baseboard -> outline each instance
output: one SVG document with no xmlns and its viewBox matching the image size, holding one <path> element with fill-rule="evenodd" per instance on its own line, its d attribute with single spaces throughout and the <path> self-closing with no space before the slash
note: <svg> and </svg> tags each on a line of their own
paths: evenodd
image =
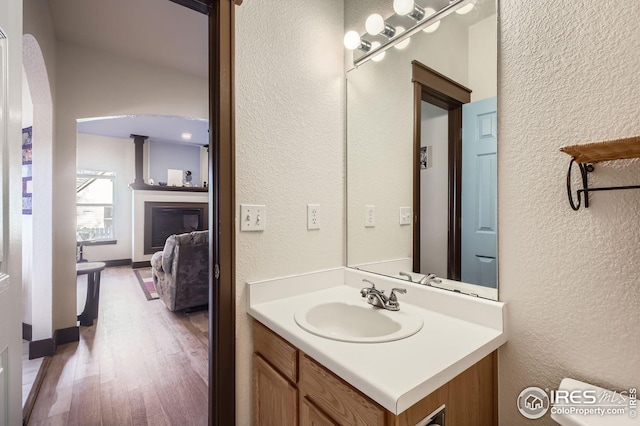
<svg viewBox="0 0 640 426">
<path fill-rule="evenodd" d="M 133 269 L 143 268 L 147 267 L 151 267 L 150 261 L 141 261 L 137 262 L 132 262 L 131 265 Z"/>
<path fill-rule="evenodd" d="M 75 326 L 76 327 L 71 327 L 63 329 L 56 330 L 54 333 L 54 340 L 56 346 L 75 342 L 79 341 L 79 327 Z"/>
<path fill-rule="evenodd" d="M 103 261 L 106 265 L 106 267 L 123 266 L 130 266 L 132 263 L 132 259 L 117 259 L 115 260 L 109 260 Z"/>
<path fill-rule="evenodd" d="M 79 326 L 56 330 L 51 338 L 35 341 L 30 341 L 29 346 L 29 359 L 34 359 L 49 356 L 53 356 L 58 345 L 62 345 L 79 341 Z"/>
<path fill-rule="evenodd" d="M 23 340 L 32 341 L 32 325 L 24 323 L 22 323 L 22 338 Z"/>
<path fill-rule="evenodd" d="M 52 356 L 55 352 L 55 343 L 53 338 L 46 339 L 35 341 L 31 341 L 29 344 L 29 360 L 48 356 Z"/>
</svg>

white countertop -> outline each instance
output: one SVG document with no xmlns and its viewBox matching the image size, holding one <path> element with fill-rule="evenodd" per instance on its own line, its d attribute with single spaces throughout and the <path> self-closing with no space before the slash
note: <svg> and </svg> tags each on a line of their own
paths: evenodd
<svg viewBox="0 0 640 426">
<path fill-rule="evenodd" d="M 408 283 L 403 285 L 397 281 L 359 271 L 341 268 L 333 270 L 261 282 L 249 283 L 249 314 L 373 400 L 394 414 L 401 413 L 507 342 L 503 324 L 504 304 Z M 323 302 L 338 301 L 366 305 L 366 299 L 361 297 L 359 289 L 361 278 L 373 279 L 378 288 L 403 287 L 408 289 L 408 294 L 399 296 L 401 311 L 421 315 L 425 324 L 419 332 L 405 339 L 382 343 L 351 343 L 332 340 L 306 332 L 295 323 L 294 316 L 295 312 Z M 474 314 L 478 315 L 478 321 L 473 321 Z"/>
</svg>

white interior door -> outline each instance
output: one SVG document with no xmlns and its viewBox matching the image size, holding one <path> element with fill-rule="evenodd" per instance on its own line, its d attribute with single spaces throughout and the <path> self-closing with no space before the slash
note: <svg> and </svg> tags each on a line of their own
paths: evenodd
<svg viewBox="0 0 640 426">
<path fill-rule="evenodd" d="M 10 167 L 9 156 L 9 122 L 14 120 L 9 111 L 19 109 L 21 103 L 10 100 L 9 93 L 9 49 L 6 36 L 0 27 L 0 426 L 20 424 L 21 414 L 19 402 L 21 398 L 21 344 L 18 325 L 21 318 L 21 294 L 19 282 L 11 282 L 7 274 L 9 260 L 8 241 L 9 237 L 9 171 Z M 4 10 L 0 9 L 0 26 L 6 23 L 3 14 Z M 21 147 L 20 140 L 16 137 L 11 139 Z M 20 131 L 12 128 L 17 137 Z"/>
<path fill-rule="evenodd" d="M 463 105 L 462 190 L 462 239 L 461 262 L 461 281 L 493 288 L 497 288 L 497 123 L 497 99 L 491 98 Z"/>
</svg>

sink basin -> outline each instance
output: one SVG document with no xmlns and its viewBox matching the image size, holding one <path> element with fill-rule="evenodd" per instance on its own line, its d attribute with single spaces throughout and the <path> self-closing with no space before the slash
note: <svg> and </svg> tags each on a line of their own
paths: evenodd
<svg viewBox="0 0 640 426">
<path fill-rule="evenodd" d="M 309 308 L 297 311 L 294 315 L 295 322 L 303 329 L 313 334 L 333 340 L 358 343 L 377 343 L 398 340 L 408 337 L 420 331 L 423 325 L 423 320 L 421 316 L 400 310 L 394 312 L 374 307 L 364 302 L 360 304 L 355 304 L 340 302 L 329 302 L 316 305 Z"/>
</svg>

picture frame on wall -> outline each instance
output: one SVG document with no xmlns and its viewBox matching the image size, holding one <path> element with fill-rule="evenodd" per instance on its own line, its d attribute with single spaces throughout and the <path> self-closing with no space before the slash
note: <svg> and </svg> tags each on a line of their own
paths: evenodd
<svg viewBox="0 0 640 426">
<path fill-rule="evenodd" d="M 32 215 L 32 196 L 33 192 L 32 167 L 32 127 L 27 127 L 22 130 L 22 215 Z"/>
<path fill-rule="evenodd" d="M 421 169 L 425 169 L 428 168 L 428 151 L 427 146 L 424 146 L 420 148 L 420 161 Z"/>
</svg>

